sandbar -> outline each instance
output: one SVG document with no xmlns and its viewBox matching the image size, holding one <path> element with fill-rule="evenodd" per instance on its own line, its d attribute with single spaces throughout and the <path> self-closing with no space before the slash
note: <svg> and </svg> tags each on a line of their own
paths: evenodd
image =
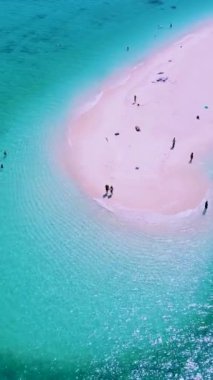
<svg viewBox="0 0 213 380">
<path fill-rule="evenodd" d="M 66 138 L 67 145 L 63 158 L 67 165 L 70 174 L 90 198 L 95 200 L 104 207 L 114 212 L 127 211 L 139 215 L 150 213 L 171 216 L 201 207 L 209 195 L 211 182 L 205 169 L 205 157 L 213 149 L 213 23 L 209 23 L 195 29 L 183 37 L 151 55 L 146 59 L 117 77 L 113 76 L 103 83 L 101 91 L 94 102 L 88 98 L 88 106 L 82 111 L 77 110 L 69 122 Z M 114 188 L 113 197 L 104 197 L 106 183 Z M 175 138 L 175 147 L 171 150 L 173 138 Z M 192 163 L 189 163 L 192 151 L 194 155 Z M 136 103 L 133 102 L 136 94 Z"/>
</svg>

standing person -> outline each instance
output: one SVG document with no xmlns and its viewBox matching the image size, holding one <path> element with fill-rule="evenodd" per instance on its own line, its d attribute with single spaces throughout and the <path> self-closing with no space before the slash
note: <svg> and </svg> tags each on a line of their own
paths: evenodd
<svg viewBox="0 0 213 380">
<path fill-rule="evenodd" d="M 174 136 L 172 143 L 172 145 L 170 149 L 171 150 L 173 150 L 175 146 L 176 142 L 176 140 Z"/>
<path fill-rule="evenodd" d="M 204 206 L 203 215 L 205 215 L 207 211 L 208 207 L 208 201 L 206 201 Z"/>
<path fill-rule="evenodd" d="M 108 198 L 111 198 L 113 194 L 113 189 L 114 191 L 113 186 L 110 186 L 110 195 L 108 195 Z"/>
<path fill-rule="evenodd" d="M 190 159 L 189 164 L 191 164 L 194 157 L 194 153 L 192 152 L 190 156 Z"/>
<path fill-rule="evenodd" d="M 5 159 L 7 155 L 7 152 L 5 151 L 3 153 Z"/>
<path fill-rule="evenodd" d="M 109 185 L 106 184 L 105 187 L 105 189 L 106 193 L 102 196 L 104 197 L 108 196 L 109 189 Z"/>
<path fill-rule="evenodd" d="M 133 105 L 136 104 L 137 98 L 136 94 L 135 96 L 134 94 L 134 100 Z"/>
</svg>

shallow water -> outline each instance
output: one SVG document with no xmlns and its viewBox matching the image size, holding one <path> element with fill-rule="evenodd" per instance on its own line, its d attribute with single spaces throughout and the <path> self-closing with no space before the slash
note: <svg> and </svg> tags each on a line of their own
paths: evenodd
<svg viewBox="0 0 213 380">
<path fill-rule="evenodd" d="M 211 314 L 213 234 L 207 214 L 201 234 L 188 227 L 182 234 L 150 235 L 133 230 L 84 197 L 58 167 L 54 149 L 55 137 L 63 133 L 64 122 L 76 96 L 91 86 L 99 88 L 99 82 L 117 67 L 135 62 L 151 48 L 181 32 L 188 24 L 213 13 L 212 1 L 165 1 L 113 1 L 36 1 L 0 1 L 0 51 L 1 55 L 0 78 L 0 150 L 7 149 L 8 156 L 0 173 L 1 192 L 0 203 L 0 291 L 1 301 L 0 324 L 0 379 L 210 379 L 212 375 L 212 319 Z M 173 25 L 172 31 L 167 27 L 171 21 Z M 126 45 L 131 48 L 127 56 Z"/>
</svg>

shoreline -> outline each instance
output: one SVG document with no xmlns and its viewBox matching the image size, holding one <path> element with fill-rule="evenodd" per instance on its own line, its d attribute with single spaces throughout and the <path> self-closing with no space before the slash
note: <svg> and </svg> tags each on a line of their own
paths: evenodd
<svg viewBox="0 0 213 380">
<path fill-rule="evenodd" d="M 208 51 L 209 42 L 213 40 L 213 23 L 208 23 L 204 26 L 195 28 L 182 38 L 152 55 L 147 57 L 141 62 L 121 73 L 115 81 L 113 76 L 106 81 L 98 94 L 80 109 L 78 108 L 70 123 L 65 151 L 62 160 L 69 173 L 86 193 L 99 204 L 115 213 L 130 213 L 140 216 L 149 213 L 155 215 L 184 215 L 189 210 L 196 210 L 204 201 L 211 187 L 211 183 L 202 167 L 202 160 L 206 153 L 213 145 L 213 133 L 210 129 L 213 106 L 213 85 L 209 86 L 205 81 L 211 74 L 210 68 L 213 61 L 208 56 L 208 62 L 202 59 Z M 113 196 L 110 200 L 102 198 L 106 183 L 113 184 L 115 191 Z M 192 107 L 188 101 L 190 112 L 183 110 L 185 103 L 181 96 L 191 97 Z M 195 151 L 195 159 L 189 170 L 189 164 L 185 162 L 189 157 L 191 151 Z M 173 136 L 178 140 L 175 149 L 171 152 L 170 147 Z M 196 98 L 193 90 L 195 78 L 200 92 Z M 132 106 L 132 101 L 135 92 L 140 106 Z M 140 133 L 135 132 L 134 127 L 140 123 Z M 196 60 L 196 67 L 194 74 L 190 68 Z M 203 77 L 199 78 L 196 74 L 203 70 Z M 202 126 L 202 133 L 197 129 L 198 123 Z M 200 120 L 195 119 L 198 112 Z M 177 146 L 181 140 L 181 146 Z M 183 163 L 180 157 L 184 157 Z"/>
<path fill-rule="evenodd" d="M 77 117 L 78 117 L 87 110 L 91 108 L 96 104 L 96 100 L 99 96 L 103 94 L 103 89 L 109 86 L 113 88 L 119 86 L 125 82 L 134 71 L 140 68 L 150 61 L 155 55 L 161 54 L 170 47 L 178 42 L 182 42 L 190 36 L 199 31 L 213 25 L 213 16 L 211 17 L 207 17 L 203 20 L 194 20 L 191 24 L 187 26 L 185 25 L 183 29 L 177 30 L 176 34 L 171 36 L 169 39 L 164 37 L 162 40 L 155 40 L 155 42 L 141 54 L 139 58 L 132 58 L 126 63 L 120 63 L 122 64 L 121 68 L 113 67 L 110 74 L 105 76 L 103 80 L 99 80 L 99 84 L 93 87 L 91 84 L 89 88 L 83 88 L 83 94 L 79 95 L 80 91 L 79 90 L 76 97 L 72 101 L 72 107 L 67 110 L 68 115 L 67 119 L 66 124 L 69 128 L 71 122 Z M 128 51 L 127 54 L 128 57 Z"/>
</svg>

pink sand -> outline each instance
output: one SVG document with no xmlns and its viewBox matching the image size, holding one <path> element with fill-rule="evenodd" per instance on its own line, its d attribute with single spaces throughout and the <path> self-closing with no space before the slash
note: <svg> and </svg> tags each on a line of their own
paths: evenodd
<svg viewBox="0 0 213 380">
<path fill-rule="evenodd" d="M 122 80 L 109 79 L 102 88 L 102 94 L 96 104 L 86 111 L 77 114 L 70 122 L 68 141 L 69 146 L 64 158 L 68 163 L 71 175 L 75 178 L 86 193 L 105 207 L 115 212 L 126 210 L 141 215 L 148 212 L 157 214 L 172 215 L 199 207 L 203 207 L 203 202 L 207 199 L 210 183 L 203 165 L 205 155 L 213 146 L 213 24 L 209 24 L 192 32 L 182 39 L 152 56 L 126 73 Z M 105 184 L 114 185 L 114 196 L 110 199 L 102 197 L 105 189 Z M 132 105 L 134 94 L 141 106 Z M 195 152 L 192 164 L 188 164 L 191 152 Z M 176 140 L 175 150 L 170 150 L 174 136 Z M 160 77 L 169 79 L 164 82 L 155 82 Z M 141 131 L 136 133 L 135 126 L 139 126 Z M 201 120 L 195 119 L 198 114 Z M 120 136 L 114 136 L 117 131 Z M 139 166 L 139 170 L 134 169 Z"/>
</svg>

